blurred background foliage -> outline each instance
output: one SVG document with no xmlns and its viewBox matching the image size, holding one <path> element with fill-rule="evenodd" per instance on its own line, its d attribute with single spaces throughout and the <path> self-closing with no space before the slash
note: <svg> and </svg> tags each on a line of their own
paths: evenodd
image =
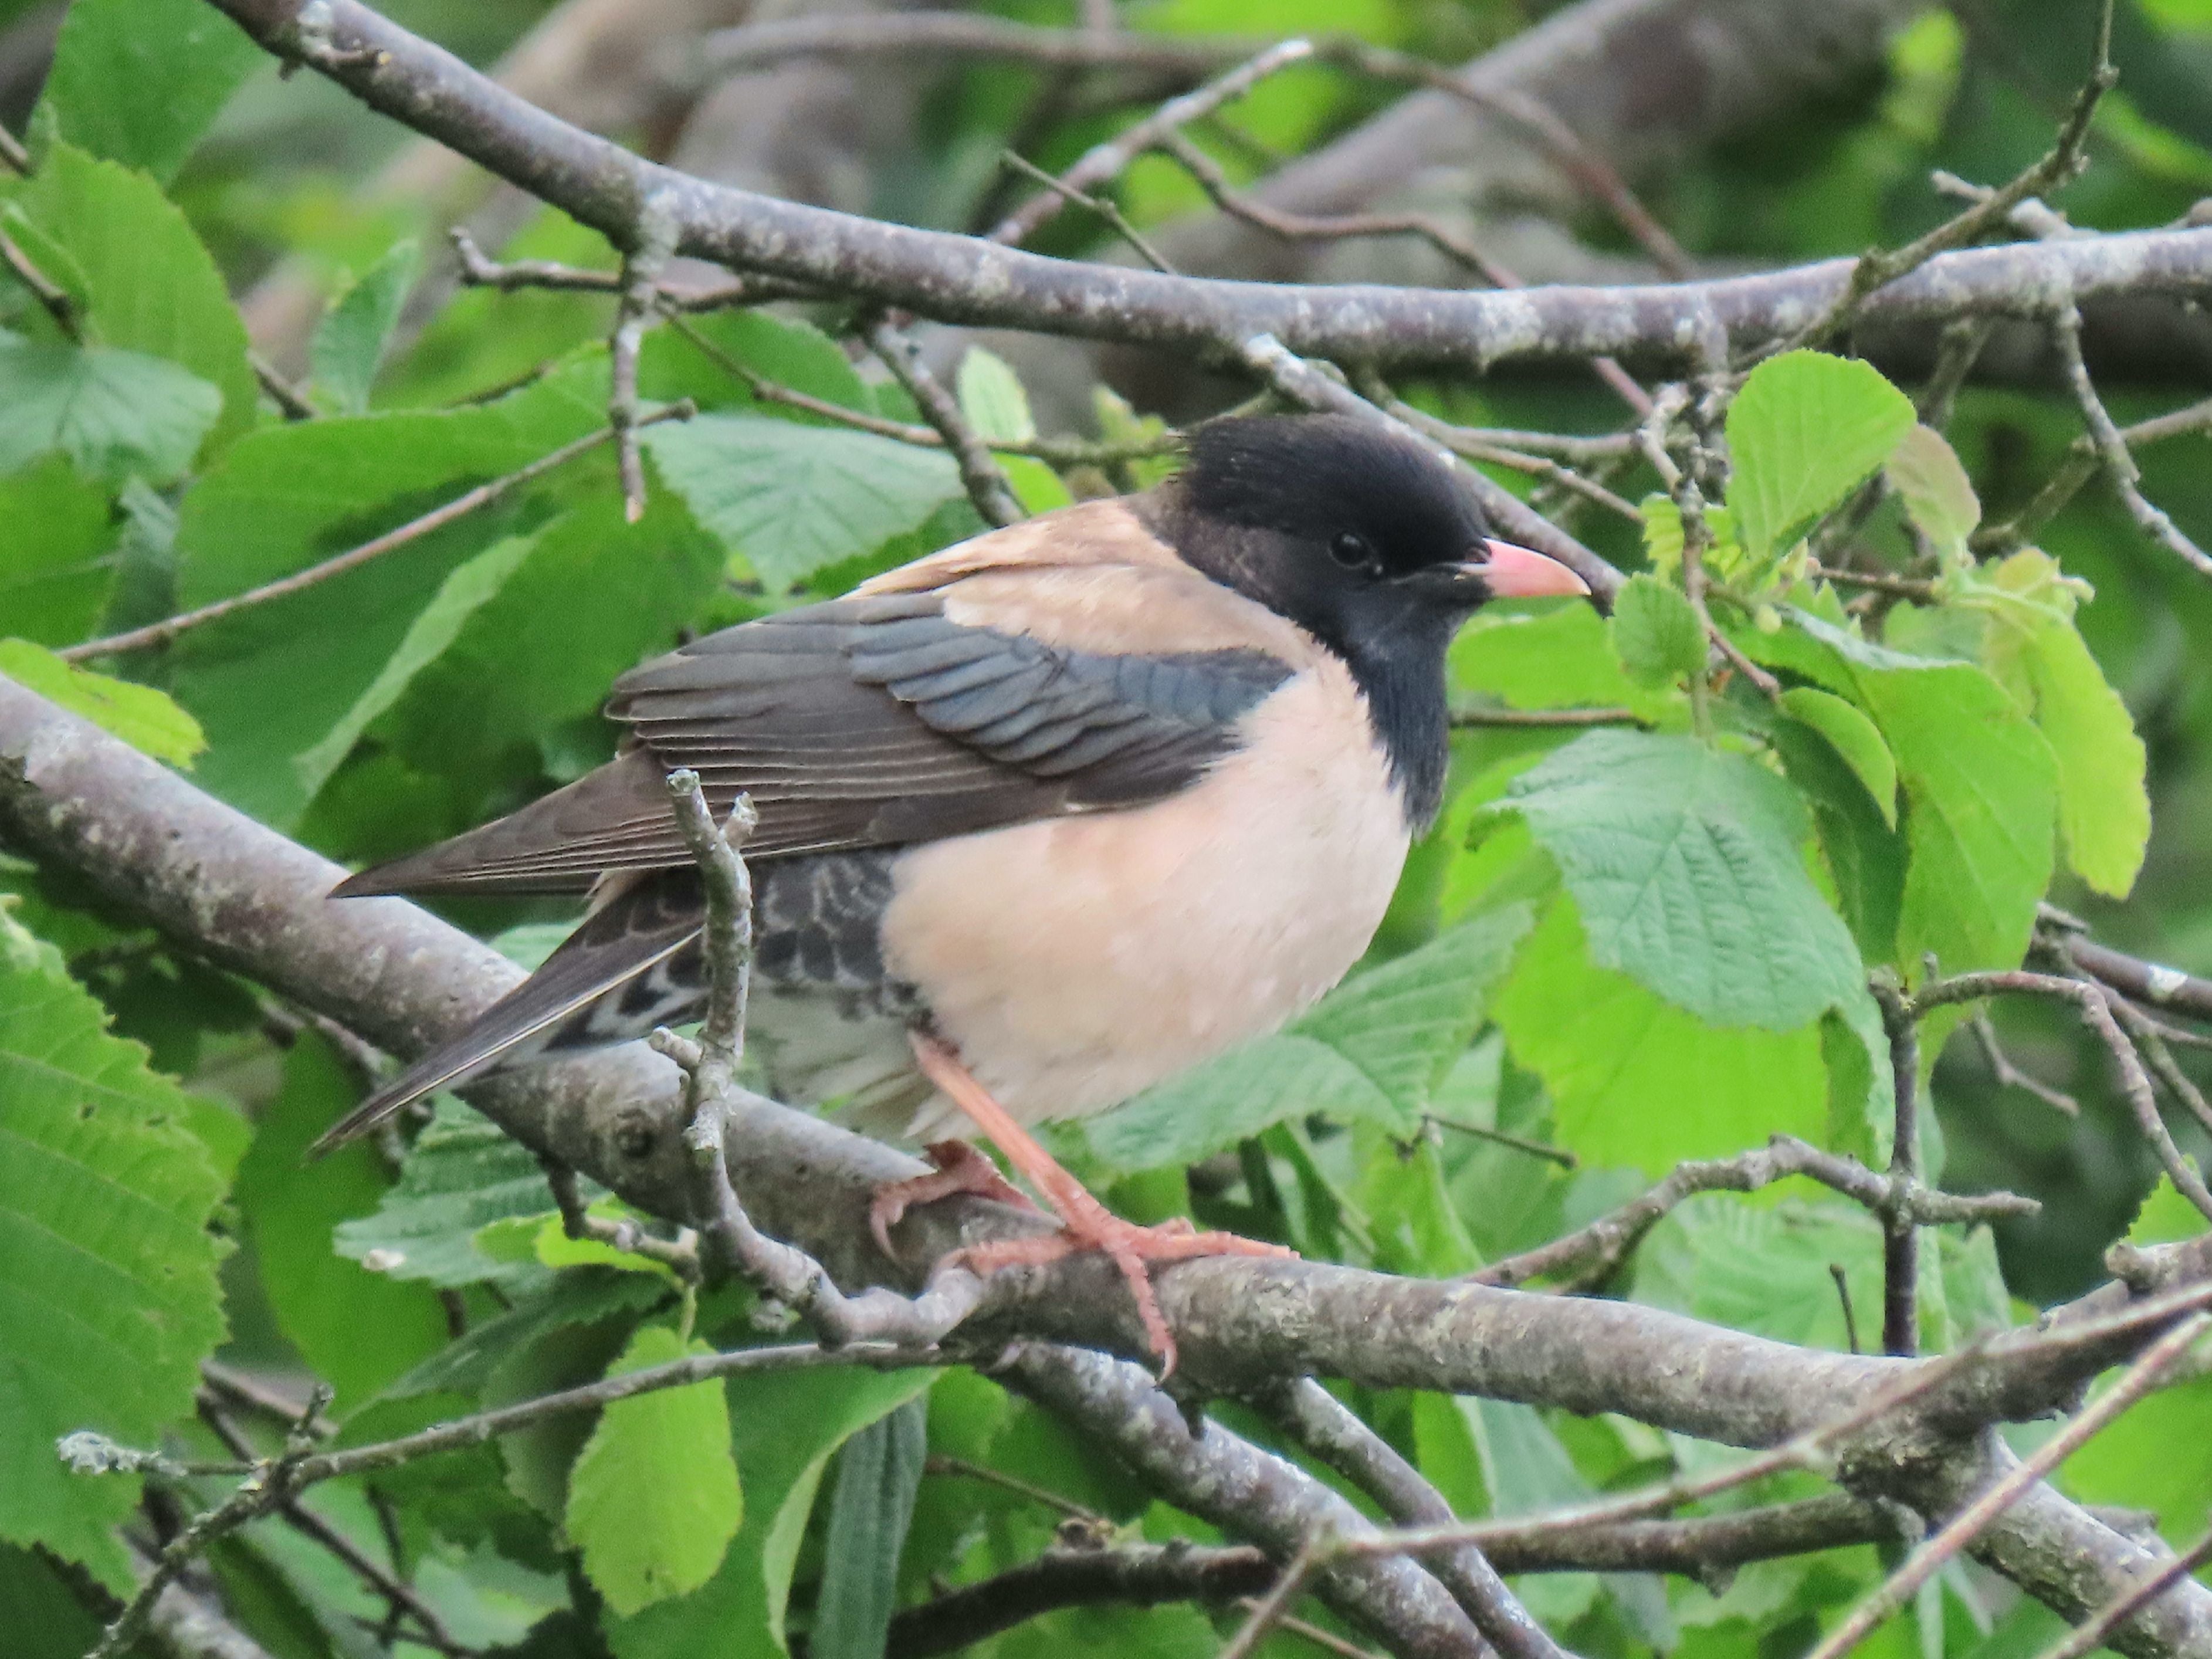
<svg viewBox="0 0 2212 1659">
<path fill-rule="evenodd" d="M 125 465 L 83 452 L 30 459 L 0 479 L 0 633 L 57 648 L 240 590 L 361 541 L 592 430 L 604 419 L 607 295 L 452 289 L 442 206 L 367 185 L 411 142 L 312 73 L 284 79 L 239 41 L 191 60 L 219 88 L 204 137 L 113 130 L 152 176 L 52 149 L 9 210 L 52 236 L 111 343 L 185 367 L 221 393 L 167 465 L 150 430 Z M 913 420 L 904 393 L 849 363 L 831 310 L 806 320 L 723 313 L 654 333 L 644 389 L 742 422 L 658 429 L 650 510 L 625 524 L 605 448 L 353 577 L 204 629 L 125 672 L 170 693 L 205 736 L 195 781 L 341 861 L 364 861 L 448 835 L 576 776 L 611 751 L 596 702 L 614 674 L 684 636 L 834 592 L 979 526 L 941 456 L 838 447 L 821 422 L 754 400 L 722 357 L 859 411 Z M 227 1365 L 330 1381 L 349 1440 L 599 1375 L 668 1290 L 642 1263 L 566 1257 L 531 1161 L 449 1104 L 397 1173 L 394 1146 L 360 1146 L 302 1172 L 297 1152 L 360 1089 L 342 1049 L 58 877 L 0 855 L 15 916 L 195 1100 L 190 1123 L 230 1193 L 221 1212 Z M 732 1395 L 744 1510 L 727 1565 L 696 1594 L 660 1600 L 555 1546 L 586 1424 L 315 1497 L 319 1513 L 352 1536 L 391 1534 L 459 1644 L 547 1658 L 772 1651 L 799 1625 L 842 1595 L 837 1447 L 925 1411 L 931 1455 L 990 1465 L 1145 1537 L 1206 1536 L 1048 1418 L 966 1372 L 927 1378 L 838 1374 Z M 1721 1079 L 1675 1074 L 1620 1122 L 1575 1132 L 1556 1121 L 1508 998 L 1472 1048 L 1465 1001 L 1419 1029 L 1443 1064 L 1429 1113 L 1576 1151 L 1577 1169 L 1471 1133 L 1398 1143 L 1372 1121 L 1279 1122 L 1184 1174 L 1110 1126 L 1073 1147 L 1125 1214 L 1197 1213 L 1400 1272 L 1458 1273 L 1587 1220 L 1662 1172 L 1635 1149 L 1685 1151 L 1669 1115 L 1705 1113 Z M 1790 264 L 1906 240 L 1949 213 L 1930 171 L 1999 182 L 2043 153 L 2086 64 L 2090 9 L 2075 0 L 1966 0 L 1909 16 L 1878 60 L 1768 123 L 1634 180 L 1700 269 Z M 1934 1072 L 1946 1185 L 2030 1194 L 2044 1211 L 1937 1250 L 1936 1339 L 2087 1289 L 2157 1175 L 2097 1048 L 2058 1011 L 2007 1005 L 1994 1018 L 2006 1054 L 2081 1106 L 2075 1118 L 1998 1080 L 1979 1048 L 1954 1040 Z M 2041 544 L 2096 590 L 2078 625 L 2148 744 L 2155 830 L 2132 896 L 2116 902 L 2062 878 L 2051 896 L 2124 950 L 2212 973 L 2212 593 L 2093 486 L 2044 529 Z M 999 164 L 1009 147 L 1056 172 L 1157 99 L 1138 76 L 1077 87 L 1021 64 L 951 62 L 902 75 L 906 118 L 840 204 L 941 229 L 978 230 L 1029 189 Z M 1850 1212 L 1712 1198 L 1684 1207 L 1652 1238 L 1626 1287 L 1644 1298 L 1795 1340 L 1843 1346 L 1830 1262 L 1847 1262 L 1863 1321 L 1878 1304 L 1878 1239 Z M 2126 0 L 2114 44 L 2122 74 L 2063 209 L 2079 227 L 2117 230 L 2173 222 L 2212 193 L 2212 3 Z M 1878 1573 L 1870 1547 L 1747 1569 L 1726 1585 L 1562 1575 L 1525 1583 L 1531 1604 L 1582 1653 L 1786 1656 Z M 1715 1455 L 1620 1420 L 1579 1421 L 1488 1402 L 1403 1396 L 1359 1401 L 1466 1514 L 1529 1511 Z M 1128 0 L 1121 26 L 1166 33 L 1341 31 L 1447 64 L 1510 40 L 1548 9 L 1489 0 Z M 383 1604 L 298 1534 L 270 1522 L 222 1547 L 213 1563 L 233 1613 L 282 1659 L 375 1652 Z M 1962 394 L 1949 433 L 1993 521 L 2028 501 L 2079 433 L 2078 416 L 2033 357 L 1998 362 Z M 1034 1556 L 1067 1517 L 941 1464 L 921 1489 L 899 1582 L 907 1598 Z M 2074 1466 L 2079 1495 L 2154 1509 L 2172 1538 L 2197 1526 L 2212 1494 L 2201 1382 L 2148 1405 Z M 1328 68 L 1285 71 L 1193 135 L 1241 183 L 1357 126 L 1398 94 Z M 1990 1659 L 2033 1650 L 2052 1626 L 1976 1569 L 1871 1646 Z M 1413 400 L 1468 424 L 1595 433 L 1619 424 L 1613 398 L 1581 372 L 1418 387 Z M 1211 1653 L 1219 1638 L 1206 1614 L 1174 1608 L 1056 1616 L 995 1640 L 991 1652 Z M 330 311 L 277 356 L 319 417 L 285 425 L 246 379 L 234 313 L 290 272 Z M 1376 956 L 1487 948 L 1443 933 L 1472 822 L 1463 802 L 1416 860 Z M 382 10 L 477 64 L 493 63 L 553 10 L 537 0 L 388 0 Z M 92 1627 L 44 1559 L 0 1545 L 0 1601 L 37 1659 L 81 1651 Z M 0 122 L 31 127 L 58 7 L 0 0 Z M 2204 391 L 2211 360 L 2200 340 L 2100 377 L 2123 422 Z M 2212 535 L 2212 474 L 2201 434 L 2143 451 L 2145 489 L 2201 541 Z M 555 210 L 507 207 L 495 252 L 611 270 L 612 250 Z M 1208 210 L 1184 173 L 1152 156 L 1114 189 L 1140 229 Z M 452 904 L 446 912 L 530 960 L 559 935 L 561 908 Z M 1455 739 L 1461 783 L 1557 748 L 1560 733 L 1470 730 Z M 1020 383 L 977 355 L 957 376 L 969 410 L 1030 419 Z M 1145 477 L 1015 466 L 1033 509 Z M 685 1327 L 725 1344 L 755 1340 L 744 1295 L 720 1291 Z M 1626 272 L 1637 246 L 1595 209 L 1572 216 L 1576 244 Z M 1069 255 L 1114 246 L 1094 218 L 1066 212 L 1036 244 Z M 0 283 L 0 327 L 47 340 L 53 326 L 21 285 Z M 1584 519 L 1577 531 L 1625 566 L 1643 560 L 1633 527 Z M 1056 0 L 1006 0 L 1000 15 L 1065 25 Z M 1756 1098 L 1725 1121 L 1734 1146 L 1763 1138 Z M 82 0 L 70 26 L 97 28 L 125 0 Z M 90 1545 L 76 1555 L 113 1587 L 122 1559 Z M 162 27 L 202 10 L 190 0 L 146 0 Z M 1146 415 L 1107 398 L 1096 418 L 1127 431 Z M 621 136 L 665 153 L 677 134 L 651 126 Z"/>
</svg>

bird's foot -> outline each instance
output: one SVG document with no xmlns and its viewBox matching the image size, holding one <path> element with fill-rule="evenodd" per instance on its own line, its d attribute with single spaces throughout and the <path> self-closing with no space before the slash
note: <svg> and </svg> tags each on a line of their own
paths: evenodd
<svg viewBox="0 0 2212 1659">
<path fill-rule="evenodd" d="M 1151 1263 L 1179 1261 L 1203 1256 L 1233 1255 L 1295 1259 L 1297 1253 L 1285 1247 L 1218 1231 L 1198 1231 L 1182 1217 L 1151 1227 L 1118 1218 L 1079 1187 L 1085 1203 L 1061 1206 L 1066 1194 L 1053 1194 L 1065 1224 L 1059 1233 L 967 1247 L 945 1259 L 982 1277 L 1004 1268 L 1044 1265 L 1080 1250 L 1095 1249 L 1109 1256 L 1128 1285 L 1149 1349 L 1160 1358 L 1162 1379 L 1173 1372 L 1178 1358 L 1175 1337 L 1160 1308 L 1150 1275 Z"/>
<path fill-rule="evenodd" d="M 1033 1211 L 1038 1207 L 1030 1197 L 1009 1182 L 989 1158 L 967 1140 L 949 1139 L 925 1145 L 922 1154 L 933 1167 L 930 1174 L 883 1184 L 872 1194 L 869 1216 L 870 1231 L 886 1257 L 898 1258 L 888 1235 L 909 1207 L 960 1194 L 970 1194 Z"/>
</svg>

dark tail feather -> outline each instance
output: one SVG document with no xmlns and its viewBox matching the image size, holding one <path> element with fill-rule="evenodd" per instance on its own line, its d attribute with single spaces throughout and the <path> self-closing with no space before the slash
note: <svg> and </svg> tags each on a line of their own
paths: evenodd
<svg viewBox="0 0 2212 1659">
<path fill-rule="evenodd" d="M 599 909 L 527 979 L 454 1036 L 439 1044 L 381 1087 L 317 1139 L 306 1154 L 312 1159 L 356 1138 L 427 1094 L 492 1070 L 515 1049 L 548 1034 L 593 1004 L 679 952 L 697 936 L 701 919 L 696 873 L 684 870 L 647 878 Z M 609 1031 L 606 1041 L 620 1041 L 643 1032 Z"/>
</svg>

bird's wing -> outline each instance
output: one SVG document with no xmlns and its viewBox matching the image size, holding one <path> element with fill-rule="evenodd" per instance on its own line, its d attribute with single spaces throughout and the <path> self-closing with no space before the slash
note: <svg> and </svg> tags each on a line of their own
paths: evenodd
<svg viewBox="0 0 2212 1659">
<path fill-rule="evenodd" d="M 663 779 L 672 768 L 693 768 L 718 813 L 745 792 L 760 816 L 746 854 L 762 857 L 916 842 L 1065 813 L 1131 805 L 1176 793 L 1237 744 L 1237 722 L 1301 665 L 1273 632 L 1223 625 L 1212 583 L 1161 569 L 1074 573 L 1036 565 L 955 579 L 936 589 L 865 592 L 725 629 L 617 680 L 607 712 L 629 728 L 623 755 L 592 775 L 501 821 L 353 878 L 339 893 L 580 890 L 606 872 L 679 866 L 690 861 L 672 815 Z M 1200 631 L 1176 619 L 1178 594 L 1212 619 Z M 1166 647 L 1143 649 L 1145 608 L 1168 615 L 1151 630 Z"/>
</svg>

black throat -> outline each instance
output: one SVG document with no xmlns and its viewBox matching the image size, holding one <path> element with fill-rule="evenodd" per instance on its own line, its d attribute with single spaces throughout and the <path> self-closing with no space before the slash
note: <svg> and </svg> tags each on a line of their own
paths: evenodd
<svg viewBox="0 0 2212 1659">
<path fill-rule="evenodd" d="M 1333 606 L 1304 603 L 1302 594 L 1284 592 L 1276 576 L 1285 566 L 1267 544 L 1278 532 L 1229 525 L 1193 509 L 1171 486 L 1129 502 L 1143 523 L 1201 574 L 1280 614 L 1309 633 L 1345 664 L 1364 699 L 1371 731 L 1384 756 L 1410 830 L 1418 837 L 1432 823 L 1441 804 L 1449 761 L 1449 722 L 1444 659 L 1460 617 L 1413 607 L 1377 615 L 1348 614 Z"/>
</svg>

